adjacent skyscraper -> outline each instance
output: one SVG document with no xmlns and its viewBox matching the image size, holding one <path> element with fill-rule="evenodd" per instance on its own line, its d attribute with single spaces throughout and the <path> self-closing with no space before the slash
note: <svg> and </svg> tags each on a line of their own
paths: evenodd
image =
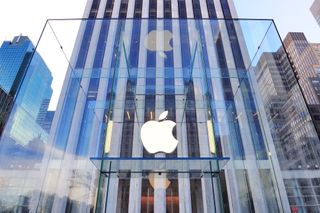
<svg viewBox="0 0 320 213">
<path fill-rule="evenodd" d="M 1 137 L 3 130 L 7 122 L 8 118 L 10 114 L 13 103 L 13 97 L 8 93 L 0 87 L 0 137 Z"/>
<path fill-rule="evenodd" d="M 284 180 L 286 191 L 292 211 L 295 209 L 298 211 L 317 212 L 319 203 L 317 197 L 319 196 L 318 185 L 319 179 L 317 175 L 311 177 L 310 174 L 317 173 L 319 169 L 320 151 L 320 145 L 314 128 L 314 124 L 310 122 L 311 118 L 305 110 L 305 101 L 302 97 L 290 64 L 287 58 L 286 53 L 282 48 L 275 52 L 266 52 L 262 54 L 256 67 L 255 72 L 258 82 L 258 89 L 261 93 L 269 124 L 272 128 L 272 136 Z M 314 105 L 310 114 L 316 116 L 318 111 L 319 105 Z M 306 195 L 308 198 L 306 202 Z"/>
<path fill-rule="evenodd" d="M 7 122 L 11 122 L 6 130 L 8 134 L 3 137 L 11 137 L 15 139 L 17 143 L 23 144 L 35 137 L 37 135 L 42 135 L 46 137 L 47 133 L 44 133 L 40 123 L 45 119 L 45 115 L 48 109 L 50 99 L 52 95 L 52 91 L 51 87 L 52 79 L 51 73 L 47 66 L 39 54 L 34 52 L 34 46 L 27 36 L 16 36 L 12 42 L 4 42 L 0 50 L 0 59 L 1 73 L 0 84 L 4 90 L 8 92 L 14 99 L 14 104 L 9 121 Z"/>
<path fill-rule="evenodd" d="M 320 2 L 319 0 L 315 0 L 312 5 L 310 9 L 314 17 L 319 25 L 320 27 Z"/>
<path fill-rule="evenodd" d="M 0 84 L 2 97 L 1 102 L 1 122 L 0 135 L 2 135 L 3 128 L 6 123 L 9 116 L 15 95 L 17 90 L 21 83 L 22 78 L 26 71 L 26 67 L 31 59 L 31 54 L 33 46 L 27 37 L 23 36 L 17 36 L 11 41 L 3 42 L 3 43 L 0 49 Z"/>
<path fill-rule="evenodd" d="M 317 108 L 320 108 L 320 103 L 319 105 L 320 97 L 320 48 L 320 44 L 314 43 L 309 43 L 305 37 L 304 33 L 298 32 L 290 32 L 284 40 L 284 44 L 287 51 L 289 57 L 292 63 L 296 74 L 300 84 L 307 104 L 314 122 L 318 124 L 316 125 L 317 131 L 320 136 L 320 128 L 319 124 L 320 118 L 317 116 L 318 112 Z"/>
<path fill-rule="evenodd" d="M 320 62 L 318 59 L 318 52 L 314 51 L 317 50 L 316 46 L 309 43 L 303 33 L 291 32 L 286 37 L 284 40 L 284 44 L 290 58 L 294 64 L 294 67 L 299 79 L 299 82 L 302 88 L 303 93 L 305 96 L 308 104 L 320 104 L 320 98 L 317 91 L 315 89 L 314 85 L 313 80 L 318 78 L 319 74 L 317 68 L 320 64 Z"/>
<path fill-rule="evenodd" d="M 0 71 L 1 75 L 0 82 L 1 87 L 7 92 L 16 91 L 20 85 L 22 79 L 25 74 L 27 66 L 31 59 L 33 45 L 27 36 L 17 36 L 11 41 L 7 41 L 3 43 L 0 49 L 0 61 L 1 67 Z"/>
<path fill-rule="evenodd" d="M 23 189 L 28 188 L 41 180 L 39 169 L 45 150 L 45 145 L 48 138 L 47 124 L 45 124 L 46 117 L 41 114 L 46 114 L 52 94 L 52 90 L 51 86 L 52 80 L 51 72 L 42 58 L 34 49 L 34 46 L 27 36 L 19 36 L 10 41 L 4 42 L 0 50 L 0 85 L 4 87 L 1 90 L 1 117 L 4 114 L 3 131 L 1 136 L 0 155 L 0 212 L 26 211 L 29 201 L 28 192 Z"/>
</svg>

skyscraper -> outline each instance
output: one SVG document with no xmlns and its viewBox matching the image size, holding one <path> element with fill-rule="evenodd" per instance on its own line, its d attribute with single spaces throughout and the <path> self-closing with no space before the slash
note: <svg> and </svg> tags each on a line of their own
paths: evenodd
<svg viewBox="0 0 320 213">
<path fill-rule="evenodd" d="M 0 84 L 2 97 L 1 102 L 1 122 L 0 137 L 2 134 L 3 128 L 6 123 L 10 113 L 13 102 L 13 98 L 15 97 L 16 91 L 19 86 L 21 82 L 22 77 L 26 71 L 26 66 L 29 62 L 31 58 L 32 45 L 28 38 L 24 36 L 17 36 L 11 41 L 3 42 L 3 43 L 0 49 Z"/>
<path fill-rule="evenodd" d="M 308 122 L 311 118 L 315 119 L 319 110 L 319 105 L 312 105 L 310 111 L 311 117 L 306 113 L 302 106 L 305 105 L 305 101 L 298 92 L 299 88 L 294 77 L 295 73 L 292 70 L 289 61 L 286 56 L 286 52 L 282 49 L 276 52 L 266 52 L 262 54 L 256 67 L 255 71 L 258 81 L 258 89 L 262 95 L 262 99 L 270 126 L 275 126 L 272 130 L 273 143 L 274 143 L 284 181 L 287 194 L 292 211 L 295 209 L 302 211 L 314 212 L 318 211 L 318 200 L 319 192 L 317 188 L 317 178 L 311 178 L 310 173 L 318 171 L 319 167 L 320 151 L 320 145 L 317 141 L 317 136 L 314 131 L 310 131 L 314 125 L 312 122 Z"/>
<path fill-rule="evenodd" d="M 5 91 L 10 92 L 11 90 L 15 91 L 20 84 L 22 78 L 26 71 L 26 67 L 29 62 L 31 58 L 32 48 L 34 47 L 28 37 L 24 36 L 17 36 L 11 41 L 7 41 L 3 43 L 0 49 L 0 61 L 1 67 L 0 74 L 1 72 L 0 84 Z"/>
<path fill-rule="evenodd" d="M 320 74 L 319 70 L 320 64 L 320 44 L 314 43 L 309 43 L 303 33 L 291 32 L 285 37 L 284 44 L 286 49 L 289 57 L 294 66 L 294 70 L 298 78 L 312 117 L 314 122 L 318 124 L 316 126 L 319 136 L 320 134 L 320 128 L 319 124 L 320 119 L 317 115 L 317 108 L 320 108 L 319 102 L 320 98 Z"/>
<path fill-rule="evenodd" d="M 24 198 L 9 202 L 5 195 L 0 196 L 7 209 L 24 209 L 31 212 L 216 212 L 262 212 L 319 211 L 316 185 L 319 181 L 318 153 L 310 153 L 309 143 L 320 144 L 295 76 L 272 21 L 231 19 L 236 16 L 232 0 L 94 0 L 88 1 L 75 44 L 51 128 L 42 163 L 38 164 L 40 184 L 20 186 L 25 193 L 15 192 Z M 2 190 L 10 189 L 9 184 L 3 184 Z M 30 146 L 38 143 L 39 139 L 35 137 Z M 306 182 L 303 177 L 298 181 L 295 175 L 309 178 Z M 170 146 L 178 140 L 177 148 Z M 313 192 L 309 197 L 300 194 Z M 303 186 L 309 188 L 304 193 Z M 64 49 L 60 42 L 59 49 Z"/>
<path fill-rule="evenodd" d="M 319 0 L 315 0 L 312 5 L 310 9 L 311 11 L 311 12 L 319 25 L 320 25 L 320 2 Z"/>
<path fill-rule="evenodd" d="M 312 81 L 313 78 L 319 78 L 319 73 L 317 71 L 316 67 L 319 66 L 320 62 L 318 59 L 318 55 L 315 51 L 317 48 L 309 43 L 303 33 L 291 32 L 287 34 L 284 40 L 284 44 L 289 56 L 293 62 L 297 73 L 302 90 L 306 98 L 307 104 L 319 104 L 319 97 L 317 93 L 314 88 Z"/>
<path fill-rule="evenodd" d="M 0 137 L 1 137 L 3 130 L 10 114 L 13 103 L 13 98 L 10 94 L 5 91 L 0 87 Z"/>
<path fill-rule="evenodd" d="M 43 129 L 39 124 L 44 118 L 43 114 L 45 114 L 48 108 L 52 93 L 51 85 L 52 81 L 51 72 L 39 54 L 34 52 L 34 46 L 27 36 L 18 36 L 14 38 L 12 42 L 4 42 L 0 50 L 1 56 L 0 67 L 1 65 L 1 84 L 5 90 L 14 97 L 14 105 L 8 122 L 13 122 L 6 128 L 7 134 L 5 137 L 9 135 L 14 138 L 17 142 L 22 144 L 39 134 L 45 136 L 48 134 L 43 133 Z M 39 129 L 35 132 L 32 130 Z M 28 122 L 28 126 L 24 124 Z M 18 130 L 21 128 L 25 130 Z"/>
<path fill-rule="evenodd" d="M 1 105 L 10 104 L 6 106 L 10 111 L 6 113 L 4 128 L 1 136 L 0 155 L 0 212 L 13 211 L 25 211 L 29 202 L 27 192 L 22 188 L 27 188 L 40 180 L 39 164 L 41 164 L 45 149 L 45 144 L 48 138 L 48 133 L 45 128 L 44 123 L 45 117 L 38 116 L 48 111 L 49 101 L 52 95 L 52 90 L 51 86 L 52 80 L 51 72 L 42 58 L 34 49 L 34 46 L 27 36 L 19 36 L 14 38 L 12 42 L 4 42 L 0 50 L 1 84 L 6 90 L 2 90 L 7 96 L 2 96 Z M 14 207 L 10 206 L 10 203 L 15 203 Z M 29 186 L 25 187 L 26 182 Z"/>
</svg>

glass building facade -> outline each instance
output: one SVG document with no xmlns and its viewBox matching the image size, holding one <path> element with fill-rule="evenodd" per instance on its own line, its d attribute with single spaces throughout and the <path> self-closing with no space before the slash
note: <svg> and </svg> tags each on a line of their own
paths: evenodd
<svg viewBox="0 0 320 213">
<path fill-rule="evenodd" d="M 48 137 L 43 140 L 42 156 L 31 169 L 1 166 L 0 193 L 0 210 L 10 212 L 176 212 L 318 212 L 320 200 L 319 139 L 306 104 L 274 23 L 270 20 L 231 19 L 236 15 L 232 1 L 224 0 L 94 0 L 88 2 L 85 11 L 86 19 L 74 20 L 48 20 L 36 51 L 56 52 L 65 62 L 66 71 Z M 149 153 L 141 142 L 141 127 L 150 120 L 164 122 L 160 115 L 165 111 L 169 112 L 166 119 L 177 123 L 171 134 L 180 142 L 172 153 Z M 79 26 L 74 38 L 69 40 L 68 27 Z M 0 149 L 5 149 L 9 140 L 2 136 Z M 56 47 L 46 48 L 50 39 L 56 43 Z M 152 136 L 150 142 L 168 142 Z M 28 155 L 16 162 L 27 162 Z M 20 88 L 19 93 L 23 94 L 28 88 Z M 71 52 L 65 47 L 73 43 Z M 44 111 L 40 103 L 39 112 Z M 33 57 L 31 64 L 38 59 Z M 9 158 L 2 153 L 0 157 Z"/>
<path fill-rule="evenodd" d="M 19 80 L 24 74 L 26 70 L 26 66 L 30 60 L 31 56 L 32 48 L 34 47 L 30 40 L 25 36 L 17 36 L 11 41 L 7 41 L 3 43 L 0 49 L 0 61 L 1 67 L 0 72 L 1 76 L 0 80 L 0 84 L 4 91 L 8 93 L 12 90 L 16 90 L 19 85 Z"/>
<path fill-rule="evenodd" d="M 0 136 L 1 136 L 6 123 L 7 123 L 8 118 L 10 115 L 11 110 L 13 103 L 13 97 L 8 93 L 0 87 Z"/>
<path fill-rule="evenodd" d="M 5 125 L 11 112 L 14 98 L 17 90 L 20 85 L 22 77 L 26 71 L 26 66 L 31 59 L 31 54 L 33 46 L 28 37 L 24 36 L 17 36 L 11 41 L 7 41 L 3 42 L 0 48 L 0 82 L 1 100 L 0 111 L 1 115 L 0 120 L 0 136 L 1 136 Z"/>
<path fill-rule="evenodd" d="M 31 188 L 36 185 L 39 179 L 39 165 L 42 160 L 44 154 L 45 144 L 48 138 L 48 133 L 45 129 L 42 121 L 46 120 L 41 115 L 47 112 L 52 93 L 51 83 L 53 79 L 50 71 L 40 55 L 34 49 L 32 42 L 25 36 L 14 37 L 13 42 L 4 42 L 0 50 L 1 54 L 0 58 L 1 74 L 1 84 L 9 91 L 1 101 L 1 108 L 3 105 L 3 111 L 2 118 L 4 118 L 0 149 L 0 167 L 1 173 L 0 178 L 1 186 L 0 195 L 1 199 L 0 204 L 0 212 L 26 212 L 29 200 L 26 189 Z M 29 172 L 33 178 L 29 177 Z M 10 115 L 6 115 L 9 111 Z"/>
</svg>

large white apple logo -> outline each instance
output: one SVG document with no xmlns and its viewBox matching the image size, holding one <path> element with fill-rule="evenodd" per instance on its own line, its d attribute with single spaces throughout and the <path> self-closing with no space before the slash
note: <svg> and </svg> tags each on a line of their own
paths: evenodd
<svg viewBox="0 0 320 213">
<path fill-rule="evenodd" d="M 143 145 L 148 152 L 152 154 L 160 152 L 168 153 L 172 153 L 176 148 L 178 144 L 178 140 L 176 140 L 172 133 L 173 129 L 176 125 L 176 123 L 170 120 L 165 120 L 168 114 L 168 111 L 164 111 L 159 117 L 159 122 L 157 121 L 149 121 L 144 124 L 141 129 L 141 138 Z"/>
<path fill-rule="evenodd" d="M 173 50 L 173 48 L 170 43 L 173 37 L 172 32 L 171 32 L 167 30 L 153 30 L 149 32 L 144 41 L 144 44 L 145 48 L 151 51 L 157 51 L 157 52 L 161 57 L 166 58 L 167 58 L 165 51 L 169 51 Z M 159 39 L 161 42 L 160 38 L 163 38 L 163 46 L 159 46 Z"/>
</svg>

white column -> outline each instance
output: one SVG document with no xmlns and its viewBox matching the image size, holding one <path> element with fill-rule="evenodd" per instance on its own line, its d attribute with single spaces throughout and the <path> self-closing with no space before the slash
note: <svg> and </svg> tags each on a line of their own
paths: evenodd
<svg viewBox="0 0 320 213">
<path fill-rule="evenodd" d="M 179 142 L 177 149 L 177 153 L 178 157 L 188 157 L 188 148 L 186 134 L 186 127 L 184 113 L 184 101 L 186 98 L 184 94 L 185 93 L 181 93 L 181 88 L 184 87 L 182 64 L 180 32 L 180 25 L 178 19 L 174 19 L 172 22 L 173 34 L 173 52 L 174 64 L 175 72 L 174 70 L 175 80 L 175 93 L 181 95 L 176 95 L 175 102 L 176 100 L 176 109 L 177 135 L 177 139 Z M 191 201 L 190 182 L 189 178 L 182 174 L 178 174 L 179 202 L 179 212 L 184 213 L 192 213 Z M 178 5 L 177 0 L 171 0 L 172 12 L 172 18 L 179 18 Z"/>
<path fill-rule="evenodd" d="M 83 70 L 81 70 L 82 74 L 82 78 L 78 80 L 80 84 L 75 107 L 69 134 L 68 139 L 67 146 L 64 154 L 64 158 L 61 162 L 61 167 L 59 179 L 57 186 L 56 192 L 56 196 L 53 204 L 52 211 L 62 211 L 65 209 L 67 201 L 67 197 L 74 195 L 70 187 L 71 180 L 79 178 L 80 179 L 85 177 L 75 177 L 73 174 L 74 171 L 79 170 L 81 174 L 86 171 L 86 168 L 78 167 L 77 164 L 78 163 L 75 159 L 75 154 L 79 139 L 80 128 L 82 121 L 83 112 L 85 109 L 86 98 L 87 92 L 89 86 L 90 78 L 92 70 L 92 66 L 96 49 L 101 26 L 101 23 L 97 22 L 94 26 L 92 34 L 91 40 L 85 65 Z M 98 15 L 102 13 L 101 8 L 98 12 Z M 81 188 L 81 192 L 86 189 Z"/>
<path fill-rule="evenodd" d="M 232 17 L 234 18 L 238 18 L 237 12 L 234 4 L 233 0 L 227 0 L 228 2 L 228 3 Z"/>
<path fill-rule="evenodd" d="M 142 182 L 141 177 L 137 175 L 135 176 L 132 175 L 130 179 L 130 186 L 128 212 L 140 212 L 141 210 L 141 194 Z M 143 114 L 144 112 L 139 105 L 140 99 L 138 98 L 139 100 L 136 99 L 136 111 L 134 115 L 134 125 L 132 152 L 132 157 L 141 157 L 142 155 L 142 149 L 140 139 L 140 135 L 141 119 L 143 118 Z M 136 91 L 138 91 L 138 87 L 140 87 L 139 75 L 142 73 L 138 71 L 138 74 L 136 87 L 137 87 Z"/>
<path fill-rule="evenodd" d="M 112 156 L 119 156 L 120 145 L 119 141 L 121 141 L 122 125 L 118 120 L 121 115 L 121 110 L 117 110 L 113 109 L 113 127 L 111 139 L 111 147 L 109 155 Z M 115 212 L 117 207 L 118 185 L 120 181 L 116 178 L 111 178 L 109 184 L 109 185 L 105 186 L 109 188 L 105 190 L 109 190 L 107 202 L 108 206 L 107 211 L 108 213 Z M 109 50 L 113 50 L 116 37 L 120 35 L 116 35 L 117 31 L 117 27 L 119 23 L 119 20 L 112 20 L 109 29 L 109 33 L 108 37 L 112 38 L 113 44 L 110 48 L 106 48 L 106 53 L 108 56 L 108 60 L 107 65 L 108 63 L 110 68 L 113 58 L 113 51 Z M 112 18 L 117 18 L 119 15 L 119 10 L 121 1 L 115 1 L 113 7 Z M 118 89 L 114 97 L 116 97 L 114 103 L 116 103 L 123 98 L 124 92 L 120 92 L 120 95 Z M 118 82 L 117 88 L 121 87 L 126 89 L 126 83 L 122 82 Z M 119 53 L 121 50 L 122 46 L 119 44 Z M 114 71 L 109 68 L 106 70 L 110 72 Z M 112 107 L 117 108 L 116 105 Z M 121 75 L 120 73 L 119 71 L 119 75 Z M 118 142 L 118 144 L 115 143 Z"/>
<path fill-rule="evenodd" d="M 136 0 L 128 0 L 127 16 L 127 18 L 133 18 L 134 13 L 135 1 Z"/>
<path fill-rule="evenodd" d="M 95 205 L 95 202 L 97 198 L 97 194 L 99 186 L 99 181 L 100 171 L 97 170 L 91 161 L 85 159 L 81 159 L 78 167 L 82 168 L 86 168 L 88 172 L 83 175 L 90 174 L 90 179 L 87 180 L 89 187 L 83 187 L 83 195 L 89 195 L 85 199 L 91 202 L 91 205 Z M 100 108 L 100 111 L 92 108 L 92 110 L 95 116 L 92 122 L 92 127 L 90 137 L 89 147 L 88 154 L 89 157 L 93 157 L 97 156 L 99 145 L 101 138 L 99 137 L 101 132 L 101 123 L 104 119 L 103 118 L 104 110 Z M 99 10 L 96 18 L 102 18 L 104 15 L 104 9 L 107 1 L 101 1 L 99 6 Z M 79 209 L 80 212 L 90 212 L 90 206 L 85 202 L 81 202 Z M 103 21 L 102 20 L 95 22 L 99 24 L 99 34 L 96 39 L 97 43 L 101 33 L 101 28 Z M 99 103 L 97 95 L 97 100 L 96 104 Z M 95 53 L 92 60 L 94 61 Z M 79 192 L 75 192 L 76 194 Z M 98 91 L 99 94 L 99 88 Z"/>
<path fill-rule="evenodd" d="M 284 174 L 280 167 L 279 162 L 276 151 L 268 121 L 268 120 L 262 99 L 262 98 L 259 92 L 254 92 L 256 98 L 257 104 L 257 111 L 260 112 L 256 115 L 260 117 L 260 119 L 261 123 L 264 130 L 266 143 L 268 144 L 268 155 L 269 159 L 270 167 L 273 167 L 273 171 L 271 168 L 270 170 L 271 174 L 273 174 L 271 178 L 274 184 L 275 182 L 274 187 L 275 193 L 277 197 L 277 201 L 279 209 L 284 208 L 286 212 L 287 211 L 290 211 L 290 207 L 284 184 L 283 178 L 283 174 Z M 256 78 L 253 72 L 253 70 L 249 70 L 249 77 L 250 77 L 253 88 L 260 88 L 257 84 Z M 244 48 L 242 51 L 245 52 Z"/>
<path fill-rule="evenodd" d="M 222 9 L 221 4 L 221 0 L 213 0 L 214 2 L 215 9 L 216 11 L 217 18 L 224 18 Z"/>
<path fill-rule="evenodd" d="M 165 75 L 164 70 L 164 58 L 160 56 L 159 51 L 157 51 L 156 54 L 156 93 L 155 116 L 155 120 L 158 120 L 159 115 L 165 110 L 164 83 L 165 85 L 164 78 Z M 154 176 L 154 213 L 166 213 L 166 185 L 165 187 L 166 179 L 166 174 L 157 174 L 157 172 Z M 157 22 L 156 23 L 156 28 L 159 33 L 157 33 L 157 50 L 163 50 L 164 38 L 160 36 L 160 32 L 164 29 L 164 20 L 153 20 Z M 157 1 L 157 18 L 163 18 L 163 1 Z M 166 154 L 160 153 L 155 155 L 156 158 L 164 158 Z"/>
<path fill-rule="evenodd" d="M 154 213 L 166 213 L 166 179 L 167 181 L 166 174 L 164 173 L 155 173 L 154 176 Z M 163 152 L 155 155 L 156 158 L 163 158 L 164 156 Z"/>
<path fill-rule="evenodd" d="M 240 198 L 239 196 L 238 183 L 235 172 L 235 160 L 230 160 L 225 168 L 225 172 L 226 182 L 228 193 L 228 198 L 230 210 L 232 212 L 237 212 L 241 211 Z M 218 118 L 222 123 L 223 121 L 226 125 L 226 129 L 220 129 L 222 137 L 221 143 L 224 156 L 228 156 L 232 157 L 232 147 L 230 147 L 232 138 L 230 138 L 230 131 L 228 127 L 228 119 L 226 115 L 227 111 L 224 111 L 222 116 Z M 218 23 L 217 31 L 221 34 L 221 38 L 224 46 L 229 42 L 226 36 L 228 36 L 226 28 L 224 21 L 217 21 Z M 215 6 L 217 12 L 221 13 L 221 17 L 223 18 L 222 8 L 219 0 L 215 0 Z M 230 47 L 228 51 L 224 50 L 227 59 L 229 59 L 233 57 L 230 52 Z M 230 60 L 225 61 L 229 67 L 231 67 Z M 221 100 L 224 100 L 223 95 Z"/>
<path fill-rule="evenodd" d="M 241 137 L 243 144 L 245 155 L 246 160 L 238 163 L 243 164 L 243 168 L 247 170 L 248 178 L 248 187 L 252 194 L 253 204 L 254 202 L 254 208 L 262 212 L 267 212 L 268 210 L 266 205 L 261 181 L 259 173 L 258 161 L 256 159 L 255 151 L 253 146 L 253 142 L 251 136 L 250 128 L 248 119 L 246 115 L 246 109 L 244 104 L 241 90 L 239 87 L 239 83 L 240 83 L 238 79 L 233 79 L 231 82 L 231 86 L 233 91 L 236 110 L 238 123 L 239 123 Z M 226 27 L 224 23 L 220 23 L 221 34 L 224 48 L 227 60 L 229 72 L 236 76 L 236 68 L 235 63 L 233 59 L 233 55 Z M 229 180 L 237 182 L 235 177 L 229 177 Z"/>
<path fill-rule="evenodd" d="M 136 109 L 134 129 L 133 138 L 132 153 L 132 157 L 143 157 L 143 147 L 140 138 L 140 130 L 144 122 L 144 104 L 145 82 L 146 70 L 145 70 L 147 55 L 147 51 L 144 46 L 144 40 L 148 32 L 148 20 L 141 19 L 140 37 L 139 44 L 139 55 L 136 57 L 139 57 L 137 74 L 136 94 L 135 98 L 136 102 Z M 141 212 L 142 178 L 138 176 L 130 179 L 130 186 L 129 207 L 128 212 Z M 147 19 L 149 8 L 149 1 L 144 0 L 142 7 L 142 17 Z"/>
<path fill-rule="evenodd" d="M 206 123 L 206 111 L 203 106 L 205 102 L 204 89 L 203 80 L 201 77 L 204 71 L 201 53 L 201 47 L 202 43 L 200 41 L 199 32 L 196 26 L 198 24 L 193 20 L 188 21 L 189 39 L 190 44 L 191 58 L 195 53 L 196 56 L 193 67 L 193 72 L 192 77 L 194 85 L 194 91 L 196 106 L 196 111 L 198 131 L 198 137 L 200 153 L 200 157 L 207 157 L 210 155 L 209 150 L 209 144 L 204 142 L 208 141 L 208 137 Z M 212 212 L 214 208 L 213 200 L 213 196 L 211 188 L 206 187 L 211 183 L 210 180 L 211 179 L 203 178 L 201 180 L 202 188 L 203 210 L 205 212 Z M 194 16 L 192 2 L 191 0 L 186 0 L 187 14 L 187 18 L 193 18 Z M 196 52 L 194 53 L 196 45 L 198 46 Z M 200 2 L 200 7 L 204 4 Z"/>
</svg>

